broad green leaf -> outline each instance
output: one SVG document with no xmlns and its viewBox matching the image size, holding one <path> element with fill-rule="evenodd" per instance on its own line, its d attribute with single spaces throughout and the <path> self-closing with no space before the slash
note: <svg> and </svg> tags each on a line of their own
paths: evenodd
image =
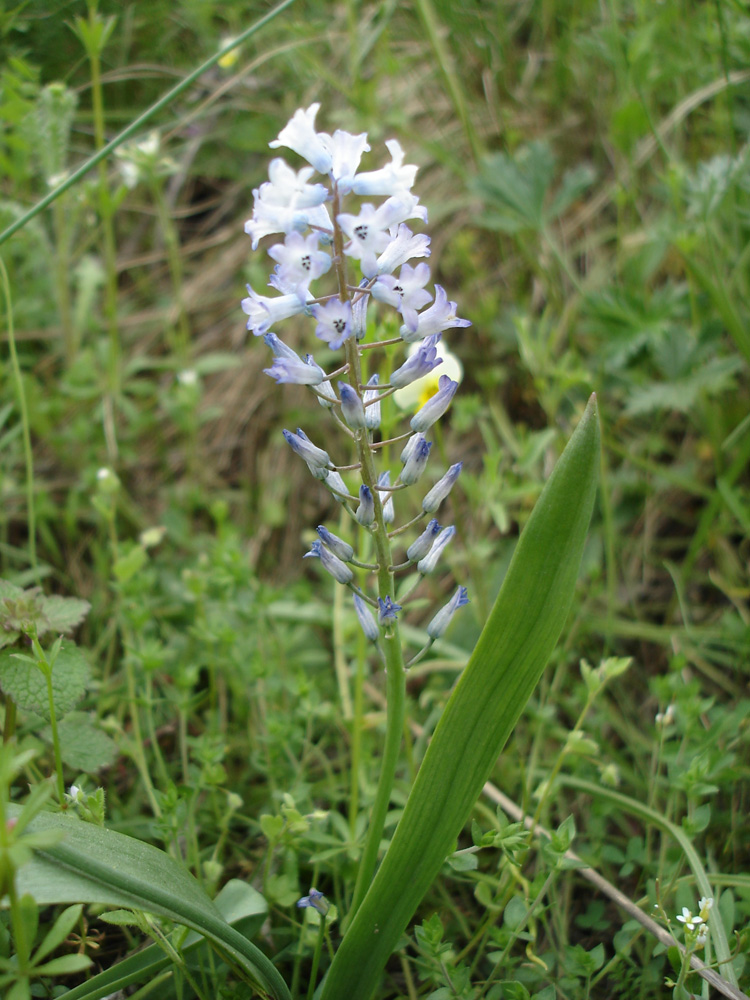
<svg viewBox="0 0 750 1000">
<path fill-rule="evenodd" d="M 153 944 L 132 955 L 65 994 L 66 1000 L 98 1000 L 138 982 L 150 982 L 171 963 L 159 945 Z M 267 905 L 263 896 L 247 883 L 234 879 L 224 886 L 216 898 L 215 905 L 225 920 L 247 938 L 251 938 L 259 929 L 267 914 Z M 206 947 L 203 937 L 194 931 L 190 931 L 180 946 L 180 953 L 193 964 L 200 958 L 201 950 Z M 161 988 L 160 997 L 173 993 L 165 982 Z"/>
<path fill-rule="evenodd" d="M 82 599 L 53 595 L 42 599 L 43 609 L 49 624 L 49 629 L 57 634 L 69 632 L 83 620 L 90 609 L 90 603 Z"/>
<path fill-rule="evenodd" d="M 61 814 L 41 813 L 27 827 L 33 834 L 59 830 L 65 834 L 64 842 L 39 852 L 17 872 L 17 892 L 32 895 L 38 905 L 62 903 L 100 903 L 154 913 L 186 926 L 212 941 L 264 991 L 276 1000 L 290 1000 L 290 994 L 281 976 L 268 958 L 239 932 L 230 926 L 196 880 L 177 861 L 158 849 L 135 839 Z M 10 816 L 18 815 L 21 809 L 10 804 L 7 809 Z"/>
<path fill-rule="evenodd" d="M 83 712 L 71 712 L 59 724 L 58 729 L 63 761 L 75 770 L 92 773 L 113 763 L 117 755 L 117 747 L 114 741 L 105 733 L 94 726 L 88 714 Z M 46 740 L 51 741 L 51 731 L 48 727 L 42 735 Z"/>
<path fill-rule="evenodd" d="M 425 755 L 391 845 L 336 954 L 323 987 L 321 1000 L 368 1000 L 392 951 L 469 817 L 500 752 L 534 688 L 557 641 L 569 611 L 595 497 L 600 445 L 596 405 L 594 396 L 543 491 L 520 538 L 498 598 L 468 664 L 455 687 Z"/>
<path fill-rule="evenodd" d="M 46 681 L 40 669 L 24 660 L 19 660 L 7 649 L 0 652 L 0 685 L 5 693 L 11 696 L 22 709 L 37 713 L 49 722 L 49 706 Z M 72 710 L 84 695 L 90 676 L 90 670 L 84 655 L 73 642 L 63 642 L 52 671 L 52 684 L 56 715 L 61 716 Z"/>
</svg>

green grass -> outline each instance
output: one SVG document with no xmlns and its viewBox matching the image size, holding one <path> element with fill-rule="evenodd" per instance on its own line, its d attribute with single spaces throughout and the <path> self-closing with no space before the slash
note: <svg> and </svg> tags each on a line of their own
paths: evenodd
<svg viewBox="0 0 750 1000">
<path fill-rule="evenodd" d="M 106 791 L 106 826 L 162 848 L 189 869 L 212 898 L 232 877 L 248 881 L 266 897 L 269 915 L 254 943 L 276 964 L 295 998 L 305 996 L 319 932 L 312 912 L 293 905 L 315 885 L 337 906 L 325 926 L 336 949 L 352 899 L 385 738 L 384 676 L 332 585 L 301 559 L 319 522 L 337 529 L 334 506 L 282 442 L 281 427 L 315 427 L 321 409 L 296 386 L 276 387 L 263 373 L 268 351 L 244 330 L 244 281 L 261 290 L 268 270 L 242 230 L 272 154 L 267 145 L 295 110 L 320 100 L 320 126 L 368 133 L 374 151 L 395 136 L 420 169 L 415 189 L 430 211 L 433 275 L 474 325 L 445 335 L 466 370 L 463 384 L 432 449 L 436 467 L 465 462 L 449 508 L 460 537 L 422 589 L 404 635 L 411 653 L 421 648 L 424 626 L 461 582 L 473 602 L 407 680 L 408 726 L 384 833 L 390 840 L 439 715 L 491 609 L 519 535 L 592 390 L 598 394 L 603 443 L 598 499 L 571 610 L 559 646 L 493 772 L 493 785 L 554 837 L 529 836 L 485 794 L 387 966 L 377 998 L 667 997 L 674 953 L 565 859 L 568 847 L 645 913 L 670 916 L 697 905 L 707 881 L 716 900 L 707 963 L 725 946 L 738 958 L 716 971 L 749 993 L 748 728 L 750 469 L 750 267 L 750 33 L 739 2 L 589 3 L 295 2 L 242 43 L 233 65 L 193 72 L 270 10 L 267 4 L 150 4 L 28 5 L 0 14 L 0 231 L 15 225 L 67 177 L 71 185 L 0 244 L 7 276 L 0 375 L 0 576 L 14 585 L 89 601 L 91 609 L 74 634 L 90 670 L 60 736 L 64 782 L 85 790 L 75 810 L 91 823 L 103 818 L 97 787 Z M 51 729 L 21 701 L 2 716 L 12 753 L 34 752 L 5 767 L 0 795 L 20 804 L 57 771 Z M 178 996 L 251 996 L 235 969 L 211 952 L 191 964 L 169 959 L 164 982 Z M 89 904 L 58 956 L 81 950 L 103 969 L 136 950 L 142 930 L 106 924 Z M 0 909 L 0 960 L 25 933 L 39 944 L 63 911 L 49 906 L 21 926 Z M 59 996 L 92 973 L 38 978 L 39 996 Z M 90 158 L 151 109 L 150 118 L 96 165 Z M 304 354 L 310 329 L 292 320 L 283 334 Z M 157 128 L 159 149 L 136 148 Z M 154 937 L 172 931 L 161 916 Z"/>
</svg>

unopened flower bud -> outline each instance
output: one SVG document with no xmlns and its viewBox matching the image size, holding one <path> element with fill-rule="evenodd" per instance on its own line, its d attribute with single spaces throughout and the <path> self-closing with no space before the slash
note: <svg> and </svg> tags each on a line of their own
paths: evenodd
<svg viewBox="0 0 750 1000">
<path fill-rule="evenodd" d="M 311 551 L 305 554 L 302 558 L 314 557 L 319 558 L 325 569 L 339 582 L 343 584 L 347 584 L 353 580 L 353 573 L 351 569 L 318 540 L 311 544 Z"/>
<path fill-rule="evenodd" d="M 452 539 L 456 530 L 454 526 L 450 526 L 443 529 L 435 540 L 428 554 L 417 563 L 417 569 L 420 574 L 429 574 L 436 566 L 440 556 L 443 550 Z"/>
<path fill-rule="evenodd" d="M 362 400 L 354 388 L 346 382 L 338 382 L 340 394 L 342 415 L 349 427 L 355 430 L 365 429 L 366 425 L 365 411 Z"/>
<path fill-rule="evenodd" d="M 430 550 L 436 537 L 442 529 L 436 518 L 433 518 L 422 533 L 408 548 L 406 554 L 408 559 L 412 562 L 416 562 L 422 559 Z"/>
<path fill-rule="evenodd" d="M 367 429 L 374 430 L 379 428 L 381 420 L 381 405 L 379 399 L 380 392 L 376 389 L 367 389 L 363 395 L 363 400 L 365 412 L 365 424 Z M 368 386 L 377 386 L 379 382 L 379 376 L 376 372 L 368 381 Z"/>
<path fill-rule="evenodd" d="M 322 525 L 317 526 L 317 532 L 324 545 L 340 559 L 345 562 L 349 562 L 354 557 L 354 550 L 351 545 L 332 533 Z"/>
<path fill-rule="evenodd" d="M 426 495 L 422 502 L 422 509 L 428 513 L 432 513 L 437 510 L 442 502 L 449 494 L 462 468 L 462 463 L 460 462 L 450 467 L 444 475 Z"/>
<path fill-rule="evenodd" d="M 459 586 L 456 592 L 448 603 L 442 608 L 438 612 L 427 626 L 427 632 L 431 639 L 438 639 L 445 633 L 457 609 L 464 606 L 469 603 L 466 587 Z"/>
<path fill-rule="evenodd" d="M 412 418 L 410 424 L 413 431 L 425 433 L 447 410 L 458 387 L 458 382 L 452 380 L 446 375 L 441 375 L 438 384 L 438 392 L 428 400 Z"/>
<path fill-rule="evenodd" d="M 379 636 L 379 630 L 373 614 L 369 609 L 365 601 L 358 595 L 354 593 L 354 605 L 358 620 L 364 634 L 368 641 L 374 642 L 378 640 Z"/>
<path fill-rule="evenodd" d="M 375 517 L 374 502 L 372 492 L 368 486 L 364 484 L 359 489 L 360 504 L 355 513 L 356 520 L 363 526 L 368 526 L 372 524 Z"/>
<path fill-rule="evenodd" d="M 411 449 L 407 460 L 401 472 L 400 476 L 401 482 L 407 485 L 412 485 L 418 481 L 426 466 L 432 444 L 424 439 L 424 436 L 420 434 L 419 439 Z"/>
<path fill-rule="evenodd" d="M 389 490 L 383 491 L 379 490 L 379 495 L 381 500 L 383 512 L 383 519 L 386 524 L 392 523 L 395 518 L 394 504 L 392 494 Z M 379 475 L 378 480 L 378 487 L 390 486 L 390 472 L 387 470 Z"/>
</svg>

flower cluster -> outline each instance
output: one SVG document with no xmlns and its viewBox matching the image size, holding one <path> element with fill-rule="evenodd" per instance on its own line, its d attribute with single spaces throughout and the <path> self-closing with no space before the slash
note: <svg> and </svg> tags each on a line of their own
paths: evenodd
<svg viewBox="0 0 750 1000">
<path fill-rule="evenodd" d="M 457 316 L 455 304 L 439 284 L 430 292 L 429 237 L 412 231 L 411 220 L 427 221 L 427 211 L 411 191 L 418 167 L 405 163 L 405 154 L 396 139 L 385 142 L 391 161 L 375 170 L 360 170 L 362 156 L 370 150 L 367 133 L 355 135 L 337 129 L 332 135 L 316 131 L 315 120 L 320 105 L 298 110 L 270 146 L 291 150 L 309 164 L 297 170 L 280 157 L 271 160 L 268 180 L 254 191 L 254 212 L 244 227 L 256 250 L 263 237 L 276 237 L 267 250 L 275 265 L 268 284 L 275 294 L 262 295 L 249 286 L 242 304 L 249 330 L 269 346 L 273 359 L 265 372 L 278 382 L 306 385 L 353 439 L 358 461 L 337 465 L 326 448 L 314 443 L 302 429 L 283 431 L 286 441 L 370 538 L 361 544 L 363 562 L 356 558 L 354 547 L 322 526 L 306 557 L 316 558 L 337 581 L 353 590 L 356 615 L 368 640 L 378 641 L 381 630 L 391 630 L 402 607 L 395 600 L 395 571 L 417 567 L 417 581 L 434 570 L 456 530 L 432 518 L 396 564 L 391 553 L 392 542 L 407 529 L 436 513 L 456 482 L 462 463 L 451 466 L 425 493 L 419 514 L 397 527 L 395 498 L 401 490 L 415 486 L 425 474 L 433 444 L 426 436 L 449 407 L 458 387 L 456 361 L 445 371 L 447 354 L 441 344 L 444 331 L 471 325 Z M 275 328 L 283 321 L 300 314 L 310 318 L 328 371 L 309 352 L 302 356 L 278 337 Z M 417 402 L 407 432 L 383 440 L 382 402 L 395 394 Z M 386 308 L 397 311 L 398 338 L 367 342 L 373 312 Z M 444 633 L 455 611 L 468 602 L 465 588 L 459 587 L 451 601 L 433 618 L 427 629 L 430 643 Z M 401 470 L 391 479 L 391 468 L 378 468 L 378 461 L 397 444 Z M 376 574 L 376 593 L 369 597 L 358 584 L 358 570 Z M 389 363 L 387 348 L 397 353 L 396 364 Z M 343 199 L 365 199 L 350 206 Z"/>
<path fill-rule="evenodd" d="M 680 922 L 684 924 L 686 932 L 690 933 L 694 938 L 694 942 L 697 946 L 701 946 L 705 945 L 708 934 L 708 928 L 706 924 L 714 902 L 713 898 L 709 897 L 702 897 L 699 902 L 699 909 L 698 914 L 694 915 L 687 907 L 683 907 L 681 914 L 677 915 L 676 919 Z"/>
</svg>

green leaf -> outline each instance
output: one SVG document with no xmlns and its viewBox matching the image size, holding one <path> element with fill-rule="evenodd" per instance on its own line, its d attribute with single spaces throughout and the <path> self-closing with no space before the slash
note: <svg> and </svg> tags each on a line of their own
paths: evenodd
<svg viewBox="0 0 750 1000">
<path fill-rule="evenodd" d="M 82 912 L 82 905 L 78 904 L 66 908 L 57 919 L 34 954 L 34 960 L 36 964 L 61 945 L 76 924 Z"/>
<path fill-rule="evenodd" d="M 268 958 L 239 932 L 230 926 L 196 880 L 173 858 L 152 846 L 118 833 L 59 814 L 41 813 L 28 826 L 33 833 L 56 831 L 66 834 L 63 842 L 38 853 L 16 873 L 18 893 L 30 894 L 39 905 L 76 902 L 95 903 L 150 912 L 184 925 L 209 939 L 263 991 L 277 1000 L 290 1000 L 290 994 L 281 976 Z M 6 808 L 10 816 L 18 815 L 21 809 L 13 803 Z"/>
<path fill-rule="evenodd" d="M 40 975 L 47 975 L 52 976 L 67 975 L 80 972 L 90 967 L 92 960 L 87 955 L 73 954 L 69 954 L 52 960 L 44 965 L 36 967 L 35 972 Z"/>
<path fill-rule="evenodd" d="M 425 755 L 391 845 L 336 954 L 323 987 L 321 1000 L 368 1000 L 391 953 L 469 817 L 500 752 L 534 688 L 557 641 L 569 611 L 595 497 L 600 445 L 596 405 L 594 396 L 543 491 L 520 538 L 498 598 L 466 668 L 455 687 Z"/>
<path fill-rule="evenodd" d="M 546 142 L 534 142 L 520 149 L 513 158 L 501 153 L 490 154 L 482 162 L 479 175 L 473 186 L 485 202 L 485 211 L 479 223 L 483 226 L 509 233 L 542 228 L 545 220 L 544 207 L 545 197 L 554 176 L 555 158 Z"/>
<path fill-rule="evenodd" d="M 49 706 L 46 682 L 41 670 L 17 658 L 8 649 L 0 652 L 0 685 L 5 693 L 11 696 L 22 709 L 41 715 L 45 720 L 49 721 Z M 74 643 L 67 641 L 62 644 L 52 672 L 52 685 L 56 714 L 61 716 L 72 710 L 84 695 L 90 678 L 90 669 L 84 655 Z"/>
<path fill-rule="evenodd" d="M 170 960 L 159 945 L 152 944 L 125 959 L 65 994 L 66 1000 L 97 1000 L 122 990 L 135 983 L 153 981 L 158 974 L 170 964 Z M 266 901 L 251 885 L 235 879 L 227 883 L 216 897 L 215 905 L 226 921 L 247 938 L 251 938 L 260 928 L 268 912 Z M 179 948 L 181 955 L 195 965 L 204 957 L 203 966 L 207 965 L 204 953 L 206 945 L 202 935 L 190 930 Z M 103 915 L 103 919 L 111 921 L 112 912 L 119 913 L 124 911 L 114 911 Z M 169 992 L 165 983 L 162 987 L 162 997 Z"/>
<path fill-rule="evenodd" d="M 59 723 L 58 728 L 63 761 L 74 770 L 90 773 L 94 773 L 104 767 L 111 766 L 117 756 L 118 750 L 114 741 L 105 733 L 94 726 L 88 714 L 83 712 L 72 712 Z M 51 731 L 48 727 L 42 735 L 46 740 L 51 741 Z"/>
<path fill-rule="evenodd" d="M 56 633 L 67 633 L 77 626 L 85 617 L 90 609 L 90 602 L 76 598 L 70 598 L 55 595 L 42 598 L 42 607 L 48 621 L 50 630 Z"/>
</svg>

